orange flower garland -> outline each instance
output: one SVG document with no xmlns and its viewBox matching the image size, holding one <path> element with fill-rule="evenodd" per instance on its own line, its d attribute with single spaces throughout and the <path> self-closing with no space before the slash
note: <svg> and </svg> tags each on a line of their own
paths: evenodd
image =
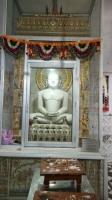
<svg viewBox="0 0 112 200">
<path fill-rule="evenodd" d="M 35 41 L 23 40 L 9 36 L 5 35 L 0 36 L 3 38 L 7 38 L 5 39 L 10 40 L 18 42 L 23 44 L 34 45 L 39 45 L 46 46 L 51 45 L 59 47 L 62 46 L 68 46 L 72 45 L 73 46 L 80 43 L 81 44 L 93 43 L 97 43 L 101 41 L 101 38 L 96 39 L 92 40 L 84 40 L 80 41 L 66 42 L 49 42 L 51 41 L 47 42 L 49 41 L 45 42 L 46 41 L 43 42 L 39 41 Z"/>
<path fill-rule="evenodd" d="M 23 40 L 9 36 L 5 35 L 2 35 L 0 38 L 0 42 L 2 47 L 9 53 L 12 55 L 16 56 L 19 51 L 24 49 L 24 45 L 27 44 L 27 50 L 26 55 L 30 56 L 28 57 L 33 57 L 35 56 L 34 51 L 35 48 L 35 54 L 37 50 L 37 52 L 40 57 L 44 60 L 50 60 L 56 53 L 59 54 L 59 58 L 62 59 L 66 59 L 68 54 L 68 50 L 72 54 L 73 58 L 77 57 L 80 59 L 87 57 L 96 51 L 96 52 L 100 53 L 100 43 L 101 39 L 100 38 L 92 40 L 75 41 L 67 42 L 58 42 L 44 41 L 35 41 Z"/>
</svg>

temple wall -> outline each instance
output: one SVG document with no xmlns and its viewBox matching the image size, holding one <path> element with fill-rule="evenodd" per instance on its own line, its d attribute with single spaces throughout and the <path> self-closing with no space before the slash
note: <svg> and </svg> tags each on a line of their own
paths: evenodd
<svg viewBox="0 0 112 200">
<path fill-rule="evenodd" d="M 91 31 L 90 29 L 91 33 L 91 37 L 99 37 L 100 35 L 100 0 L 96 0 L 95 3 L 92 13 L 90 18 L 91 24 Z"/>
<path fill-rule="evenodd" d="M 10 9 L 7 10 L 7 17 L 8 15 L 7 22 L 7 26 L 6 33 L 10 35 L 12 35 L 13 27 L 13 0 L 9 0 L 8 2 L 8 6 L 10 6 Z"/>
<path fill-rule="evenodd" d="M 2 29 L 3 17 L 3 1 L 5 0 L 1 0 L 0 3 L 0 34 L 2 34 Z"/>
<path fill-rule="evenodd" d="M 0 174 L 0 195 L 2 195 L 3 199 L 9 195 L 11 194 L 10 187 L 13 189 L 15 187 L 19 188 L 19 185 L 15 185 L 14 181 L 13 176 L 16 170 L 14 171 L 15 168 L 20 165 L 20 172 L 24 171 L 25 169 L 28 174 L 28 172 L 30 173 L 29 178 L 29 180 L 27 180 L 25 176 L 24 177 L 23 182 L 21 187 L 24 187 L 24 181 L 28 181 L 28 183 L 28 184 L 24 190 L 24 191 L 28 192 L 29 186 L 31 179 L 33 173 L 34 167 L 39 166 L 39 160 L 31 159 L 27 159 L 23 161 L 21 158 L 16 160 L 17 159 L 5 158 L 0 158 L 0 172 L 2 176 Z M 109 112 L 105 113 L 105 115 L 107 115 L 112 114 L 112 91 L 111 93 L 112 87 L 112 14 L 111 9 L 112 11 L 112 1 L 110 0 L 104 0 L 104 6 L 103 35 L 103 48 L 104 46 L 103 53 L 103 69 L 105 73 L 109 73 L 110 80 L 109 85 L 110 83 L 109 90 Z M 107 135 L 112 135 L 112 116 L 103 116 L 103 135 L 105 135 L 104 140 L 104 149 L 107 154 L 108 158 L 108 167 L 110 171 L 112 168 L 112 144 L 111 140 L 107 140 L 111 137 Z M 0 34 L 2 34 L 2 29 L 3 9 L 3 1 L 5 0 L 0 0 Z M 95 22 L 94 20 L 93 25 L 92 36 L 98 36 L 99 32 L 97 28 L 97 23 L 95 26 Z M 8 29 L 11 34 L 12 32 L 12 27 L 10 27 L 11 16 L 9 15 L 10 16 L 9 20 L 9 27 Z M 16 182 L 17 180 L 17 175 L 20 173 L 16 171 Z M 11 185 L 10 186 L 10 181 L 12 177 Z M 98 17 L 98 13 L 96 13 L 96 17 Z M 18 193 L 18 189 L 16 195 L 19 196 Z M 12 170 L 11 173 L 13 174 L 10 174 L 10 169 Z M 3 186 L 1 189 L 1 185 Z M 110 172 L 109 175 L 110 177 Z"/>
<path fill-rule="evenodd" d="M 96 53 L 95 53 L 92 58 L 90 62 L 90 88 L 89 105 L 89 122 L 90 138 L 93 139 L 98 139 L 98 134 L 99 136 L 98 129 L 99 131 L 98 125 L 98 121 L 99 115 L 98 117 L 99 110 L 98 112 L 99 108 L 99 78 L 98 80 L 99 74 L 99 55 Z"/>
<path fill-rule="evenodd" d="M 13 35 L 14 34 L 14 30 L 15 24 L 17 18 L 20 17 L 20 13 L 18 9 L 14 0 L 8 0 L 7 5 L 8 3 L 8 7 L 9 9 L 7 11 L 7 17 L 8 15 L 7 22 L 7 27 L 6 31 L 7 35 Z"/>
<path fill-rule="evenodd" d="M 112 148 L 109 147 L 112 145 L 112 142 L 110 136 L 112 136 L 112 116 L 108 116 L 111 115 L 112 115 L 112 47 L 111 43 L 112 39 L 112 14 L 111 10 L 112 6 L 112 1 L 110 0 L 104 0 L 104 8 L 103 25 L 103 69 L 104 73 L 109 74 L 109 111 L 107 112 L 103 112 L 103 136 L 104 148 L 106 153 L 108 157 L 108 161 L 112 162 Z"/>
<path fill-rule="evenodd" d="M 6 58 L 6 66 L 5 70 L 4 83 L 5 81 L 4 88 L 4 99 L 3 110 L 2 121 L 2 125 L 3 129 L 10 130 L 12 129 L 12 120 L 11 120 L 13 112 L 13 89 L 14 85 L 13 87 L 14 67 L 14 57 L 9 55 L 10 54 L 5 54 Z"/>
<path fill-rule="evenodd" d="M 0 3 L 0 35 L 4 34 L 3 33 L 3 15 L 4 17 L 3 10 L 4 4 L 4 0 L 1 0 Z M 1 69 L 2 65 L 1 60 L 1 48 L 0 51 L 0 83 L 1 81 Z M 0 103 L 1 103 L 1 102 L 0 101 Z"/>
<path fill-rule="evenodd" d="M 109 200 L 112 199 L 111 190 L 112 192 L 112 183 L 111 185 L 112 177 L 112 172 L 111 174 L 112 166 L 112 138 L 111 140 L 112 134 L 112 116 L 106 116 L 112 114 L 112 11 L 111 13 L 112 7 L 112 1 L 110 0 L 104 0 L 104 6 L 103 23 L 103 69 L 104 73 L 109 74 L 109 111 L 104 113 L 103 114 L 103 150 L 105 154 L 108 158 L 108 177 L 109 185 L 108 183 L 109 196 Z"/>
<path fill-rule="evenodd" d="M 108 74 L 109 72 L 109 112 L 106 112 L 105 115 L 107 115 L 112 114 L 112 91 L 111 93 L 112 89 L 112 47 L 111 43 L 112 39 L 112 14 L 111 10 L 112 6 L 112 1 L 110 0 L 104 0 L 104 15 L 103 19 L 104 17 L 103 24 L 103 48 L 104 46 L 103 51 L 103 68 L 104 72 Z"/>
</svg>

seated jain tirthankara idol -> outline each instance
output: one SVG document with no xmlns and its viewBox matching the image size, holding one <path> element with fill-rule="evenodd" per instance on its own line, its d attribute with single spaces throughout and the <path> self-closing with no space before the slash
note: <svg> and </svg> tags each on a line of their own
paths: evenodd
<svg viewBox="0 0 112 200">
<path fill-rule="evenodd" d="M 71 114 L 67 114 L 68 108 L 68 93 L 60 89 L 60 85 L 61 81 L 58 74 L 50 73 L 48 76 L 48 81 L 47 86 L 48 88 L 43 90 L 39 92 L 38 93 L 38 113 L 36 113 L 30 114 L 30 120 L 37 119 L 37 122 L 44 123 L 61 123 L 61 124 L 66 121 L 69 124 L 71 124 L 72 120 L 72 116 Z"/>
<path fill-rule="evenodd" d="M 70 142 L 71 134 L 72 114 L 67 113 L 68 111 L 68 93 L 60 88 L 61 86 L 61 79 L 58 73 L 49 73 L 48 75 L 47 82 L 46 86 L 47 85 L 46 89 L 44 89 L 38 92 L 38 109 L 37 113 L 31 113 L 30 116 L 30 122 L 33 122 L 32 126 L 31 124 L 31 130 L 33 130 L 32 128 L 37 127 L 37 132 L 41 129 L 44 139 L 46 140 L 47 135 L 52 138 L 55 137 L 55 141 L 58 135 L 63 135 L 62 138 L 64 138 L 64 135 L 69 136 L 68 140 L 66 137 L 66 140 Z M 67 132 L 64 134 L 63 130 Z M 37 133 L 38 136 L 39 134 Z M 65 126 L 65 130 L 64 129 Z"/>
</svg>

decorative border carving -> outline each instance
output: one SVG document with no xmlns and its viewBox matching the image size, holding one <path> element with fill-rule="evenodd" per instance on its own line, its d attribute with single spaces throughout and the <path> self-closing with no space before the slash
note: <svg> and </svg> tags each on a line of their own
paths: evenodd
<svg viewBox="0 0 112 200">
<path fill-rule="evenodd" d="M 69 15 L 39 15 L 36 17 L 21 17 L 18 19 L 17 20 L 16 25 L 16 29 L 15 34 L 20 35 L 34 35 L 53 36 L 90 36 L 89 23 L 89 18 L 87 17 L 81 17 Z"/>
</svg>

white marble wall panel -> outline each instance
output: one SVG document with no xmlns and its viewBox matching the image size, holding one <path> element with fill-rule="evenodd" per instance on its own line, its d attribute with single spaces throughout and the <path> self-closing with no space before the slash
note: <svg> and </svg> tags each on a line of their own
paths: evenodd
<svg viewBox="0 0 112 200">
<path fill-rule="evenodd" d="M 108 135 L 112 135 L 112 116 L 103 116 L 103 136 Z"/>
<path fill-rule="evenodd" d="M 103 128 L 102 126 L 103 130 L 102 128 L 103 143 L 103 147 L 101 151 L 101 153 L 105 156 L 107 156 L 108 162 L 112 162 L 112 116 L 103 116 L 103 124 L 102 122 Z"/>
<path fill-rule="evenodd" d="M 12 121 L 13 105 L 12 107 L 13 103 L 13 78 L 14 62 L 14 57 L 9 55 L 6 52 L 6 61 L 5 72 L 4 81 L 5 79 L 4 84 L 4 94 L 3 107 L 2 124 L 2 128 L 5 129 L 9 130 L 12 129 Z"/>
<path fill-rule="evenodd" d="M 103 24 L 103 66 L 104 72 L 111 72 L 112 74 L 112 0 L 104 0 L 104 9 Z"/>
<path fill-rule="evenodd" d="M 2 128 L 7 130 L 9 130 L 7 131 L 12 130 L 12 122 L 11 117 L 13 116 L 9 113 L 3 113 L 2 117 L 3 123 L 2 124 Z"/>
<path fill-rule="evenodd" d="M 91 139 L 98 139 L 98 125 L 99 127 L 98 122 L 98 116 L 96 116 L 92 115 L 94 116 L 89 116 L 89 128 L 90 134 L 89 134 Z"/>
<path fill-rule="evenodd" d="M 14 21 L 14 15 L 13 11 L 14 5 L 14 1 L 12 0 L 8 0 L 7 5 L 8 9 L 7 10 L 7 21 L 6 34 L 8 35 L 12 35 L 13 31 L 13 27 L 14 23 L 13 25 Z"/>
<path fill-rule="evenodd" d="M 99 137 L 99 123 L 98 125 L 99 121 L 99 55 L 96 53 L 95 53 L 92 58 L 90 62 L 90 89 L 89 106 L 89 134 L 91 139 L 94 138 L 94 139 L 98 139 Z"/>
<path fill-rule="evenodd" d="M 91 36 L 94 37 L 99 37 L 100 33 L 100 0 L 96 0 L 95 3 L 93 11 L 91 17 Z"/>
<path fill-rule="evenodd" d="M 4 0 L 0 0 L 0 34 L 2 34 L 2 30 L 3 18 L 3 4 Z"/>
<path fill-rule="evenodd" d="M 104 0 L 104 8 L 103 25 L 103 69 L 104 73 L 110 74 L 109 75 L 109 111 L 104 113 L 106 115 L 112 114 L 112 102 L 111 104 L 112 100 L 112 41 L 111 43 L 112 39 L 112 0 Z"/>
<path fill-rule="evenodd" d="M 103 148 L 101 151 L 101 153 L 102 155 L 107 157 L 108 162 L 112 162 L 112 136 L 104 143 Z"/>
<path fill-rule="evenodd" d="M 2 30 L 3 20 L 3 1 L 5 0 L 0 0 L 0 36 L 2 34 Z M 1 70 L 1 49 L 0 51 L 0 72 Z M 1 75 L 1 71 L 0 73 Z"/>
</svg>

